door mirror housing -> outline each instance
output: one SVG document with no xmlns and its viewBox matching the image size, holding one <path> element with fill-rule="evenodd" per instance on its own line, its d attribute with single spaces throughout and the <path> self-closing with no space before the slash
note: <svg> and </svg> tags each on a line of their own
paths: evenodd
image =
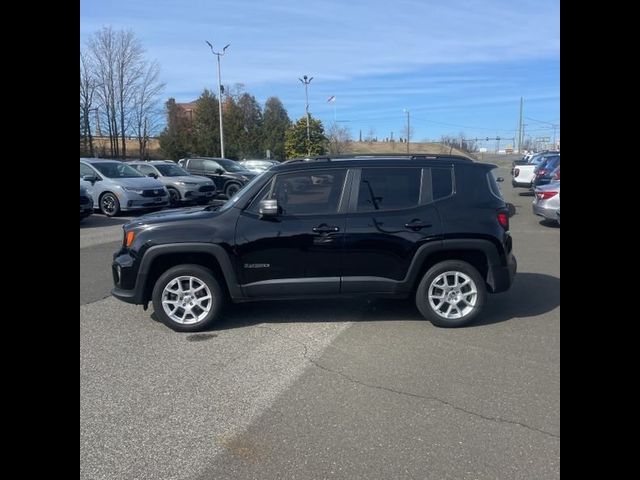
<svg viewBox="0 0 640 480">
<path fill-rule="evenodd" d="M 278 205 L 277 200 L 273 199 L 266 200 L 261 200 L 259 204 L 259 212 L 261 216 L 266 217 L 273 217 L 277 216 L 278 212 Z"/>
<path fill-rule="evenodd" d="M 146 176 L 156 179 L 158 178 L 158 174 L 151 172 L 153 173 L 150 173 Z"/>
<path fill-rule="evenodd" d="M 224 170 L 220 168 L 217 168 L 215 171 L 216 174 L 221 175 L 224 173 Z"/>
<path fill-rule="evenodd" d="M 94 183 L 99 180 L 96 176 L 90 175 L 84 175 L 83 177 L 82 175 L 82 180 Z"/>
</svg>

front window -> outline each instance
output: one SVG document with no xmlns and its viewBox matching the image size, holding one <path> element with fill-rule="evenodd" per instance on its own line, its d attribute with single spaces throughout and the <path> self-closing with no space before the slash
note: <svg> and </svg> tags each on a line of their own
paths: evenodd
<svg viewBox="0 0 640 480">
<path fill-rule="evenodd" d="M 255 177 L 226 202 L 221 206 L 219 210 L 222 211 L 226 210 L 234 206 L 247 192 L 251 191 L 252 187 L 257 183 L 261 181 L 264 176 L 268 172 L 262 172 Z"/>
<path fill-rule="evenodd" d="M 170 177 L 185 176 L 191 175 L 187 171 L 175 164 L 171 164 L 167 163 L 168 164 L 154 164 L 155 168 L 164 176 Z"/>
<path fill-rule="evenodd" d="M 277 199 L 281 215 L 306 215 L 333 214 L 337 213 L 346 175 L 346 170 L 334 170 L 315 170 L 282 174 L 277 175 L 265 188 L 262 194 L 257 196 L 249 210 L 254 212 L 258 211 L 260 201 L 264 199 Z"/>
<path fill-rule="evenodd" d="M 103 163 L 92 163 L 93 167 L 97 169 L 101 174 L 108 178 L 135 178 L 145 176 L 130 166 L 126 164 L 122 163 L 110 162 L 105 162 Z"/>
</svg>

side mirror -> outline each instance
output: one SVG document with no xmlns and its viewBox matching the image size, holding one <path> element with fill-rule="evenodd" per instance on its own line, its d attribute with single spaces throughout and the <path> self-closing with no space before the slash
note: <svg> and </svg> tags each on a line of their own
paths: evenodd
<svg viewBox="0 0 640 480">
<path fill-rule="evenodd" d="M 152 178 L 156 179 L 158 178 L 158 174 L 151 172 L 153 173 L 149 173 L 148 176 L 148 177 L 152 177 Z"/>
<path fill-rule="evenodd" d="M 85 175 L 81 178 L 85 181 L 87 181 L 93 183 L 97 181 L 98 179 L 98 178 L 92 175 Z"/>
<path fill-rule="evenodd" d="M 259 204 L 259 212 L 261 216 L 266 217 L 273 217 L 277 216 L 278 212 L 278 205 L 277 200 L 273 199 L 267 200 L 261 200 Z"/>
<path fill-rule="evenodd" d="M 217 168 L 215 171 L 216 174 L 221 175 L 224 173 L 224 170 L 220 168 Z"/>
<path fill-rule="evenodd" d="M 504 182 L 504 178 L 502 177 L 497 177 L 496 180 L 496 182 Z"/>
</svg>

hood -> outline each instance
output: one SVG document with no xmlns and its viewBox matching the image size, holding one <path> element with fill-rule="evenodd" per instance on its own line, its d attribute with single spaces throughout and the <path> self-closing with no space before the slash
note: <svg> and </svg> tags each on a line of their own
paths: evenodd
<svg viewBox="0 0 640 480">
<path fill-rule="evenodd" d="M 120 185 L 133 188 L 146 189 L 164 189 L 164 184 L 157 180 L 150 177 L 136 177 L 134 178 L 110 178 L 108 179 Z"/>
<path fill-rule="evenodd" d="M 226 172 L 225 175 L 237 178 L 246 177 L 250 179 L 252 179 L 259 174 L 258 172 L 254 172 L 249 170 L 242 172 Z"/>
<path fill-rule="evenodd" d="M 193 176 L 185 176 L 163 177 L 169 179 L 173 181 L 178 181 L 188 183 L 194 183 L 200 185 L 208 184 L 212 184 L 213 182 L 212 180 L 206 177 L 200 176 Z"/>
<path fill-rule="evenodd" d="M 221 213 L 208 207 L 199 206 L 197 207 L 188 207 L 176 209 L 172 209 L 148 214 L 137 217 L 125 225 L 125 229 L 140 227 L 147 227 L 170 222 L 183 221 L 187 221 L 212 218 L 217 216 Z"/>
</svg>

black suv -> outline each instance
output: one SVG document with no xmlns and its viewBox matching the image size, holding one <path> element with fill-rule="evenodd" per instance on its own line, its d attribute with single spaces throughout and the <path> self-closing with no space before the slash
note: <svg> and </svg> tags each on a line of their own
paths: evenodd
<svg viewBox="0 0 640 480">
<path fill-rule="evenodd" d="M 456 327 L 470 323 L 481 311 L 488 293 L 508 290 L 517 271 L 509 228 L 508 210 L 491 170 L 497 166 L 474 162 L 464 157 L 415 155 L 402 157 L 366 158 L 319 158 L 289 161 L 262 173 L 222 206 L 196 207 L 144 215 L 125 225 L 123 247 L 113 255 L 114 296 L 126 302 L 145 305 L 152 301 L 157 316 L 168 326 L 179 331 L 197 331 L 216 321 L 225 302 L 351 295 L 398 297 L 413 296 L 422 315 L 437 326 Z"/>
<path fill-rule="evenodd" d="M 221 158 L 198 157 L 181 159 L 177 162 L 192 175 L 199 175 L 208 177 L 213 180 L 218 191 L 230 198 L 258 174 L 249 170 L 244 166 L 233 160 Z"/>
</svg>

